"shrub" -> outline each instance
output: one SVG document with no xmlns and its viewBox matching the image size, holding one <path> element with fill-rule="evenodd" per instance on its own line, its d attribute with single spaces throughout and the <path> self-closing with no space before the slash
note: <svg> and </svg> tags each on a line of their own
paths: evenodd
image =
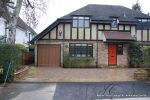
<svg viewBox="0 0 150 100">
<path fill-rule="evenodd" d="M 16 45 L 19 49 L 21 51 L 27 52 L 28 51 L 26 47 L 24 46 L 26 45 L 20 44 L 16 44 Z"/>
<path fill-rule="evenodd" d="M 131 44 L 130 43 L 128 52 L 129 54 L 129 63 L 131 67 L 138 67 L 142 65 L 143 62 L 142 55 L 143 57 L 142 52 L 140 45 L 136 44 Z"/>
<path fill-rule="evenodd" d="M 8 70 L 8 66 L 10 62 L 12 63 L 11 66 L 12 64 L 10 71 L 10 72 L 8 76 L 9 76 L 8 79 L 9 82 L 13 80 L 13 75 L 15 70 L 16 71 L 19 67 L 19 50 L 17 46 L 12 44 L 0 44 L 0 64 L 2 65 L 4 73 L 3 74 L 3 79 L 2 80 L 5 78 L 7 70 Z"/>
<path fill-rule="evenodd" d="M 83 68 L 87 67 L 85 68 L 92 67 L 93 67 L 92 62 L 93 62 L 93 58 L 90 57 L 86 58 L 73 57 L 69 57 L 68 53 L 67 55 L 66 53 L 64 56 L 64 67 L 67 68 Z M 94 65 L 94 67 L 95 67 L 95 66 Z"/>
<path fill-rule="evenodd" d="M 143 50 L 143 63 L 144 67 L 150 67 L 150 47 L 145 47 Z"/>
</svg>

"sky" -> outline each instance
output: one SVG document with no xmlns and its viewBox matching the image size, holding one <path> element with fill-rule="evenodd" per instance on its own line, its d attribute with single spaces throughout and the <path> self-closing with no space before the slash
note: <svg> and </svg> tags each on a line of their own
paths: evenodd
<svg viewBox="0 0 150 100">
<path fill-rule="evenodd" d="M 120 5 L 130 8 L 132 8 L 132 5 L 136 3 L 138 1 L 136 0 L 47 0 L 47 7 L 46 14 L 41 15 L 41 17 L 39 19 L 39 24 L 35 30 L 38 34 L 39 33 L 42 31 L 58 18 L 67 14 L 71 12 L 80 8 L 89 4 L 97 4 L 114 5 Z M 138 0 L 139 4 L 140 3 L 142 10 L 143 13 L 148 14 L 146 13 L 150 12 L 150 0 Z"/>
</svg>

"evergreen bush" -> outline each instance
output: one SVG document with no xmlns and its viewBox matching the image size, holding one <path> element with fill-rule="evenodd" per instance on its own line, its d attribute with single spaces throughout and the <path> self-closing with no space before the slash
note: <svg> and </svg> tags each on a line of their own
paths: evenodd
<svg viewBox="0 0 150 100">
<path fill-rule="evenodd" d="M 143 63 L 143 54 L 141 46 L 138 44 L 131 44 L 130 43 L 128 52 L 129 56 L 129 63 L 130 67 L 141 67 Z"/>
<path fill-rule="evenodd" d="M 143 52 L 143 61 L 144 67 L 150 67 L 150 47 L 144 47 Z"/>
<path fill-rule="evenodd" d="M 0 64 L 2 65 L 3 71 L 3 75 L 1 79 L 1 82 L 5 80 L 4 79 L 6 75 L 8 68 L 10 61 L 11 63 L 11 67 L 10 72 L 8 76 L 8 82 L 12 81 L 13 79 L 14 72 L 19 68 L 19 50 L 17 46 L 13 44 L 0 44 Z"/>
</svg>

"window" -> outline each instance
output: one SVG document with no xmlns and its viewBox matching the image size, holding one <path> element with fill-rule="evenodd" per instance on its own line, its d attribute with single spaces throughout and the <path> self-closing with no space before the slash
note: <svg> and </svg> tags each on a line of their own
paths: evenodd
<svg viewBox="0 0 150 100">
<path fill-rule="evenodd" d="M 112 18 L 112 25 L 111 23 L 112 28 L 116 28 L 118 26 L 119 20 L 116 18 Z"/>
<path fill-rule="evenodd" d="M 138 21 L 141 22 L 150 22 L 150 19 L 143 19 L 139 18 Z"/>
<path fill-rule="evenodd" d="M 69 49 L 69 55 L 72 57 L 92 57 L 93 55 L 93 45 L 91 44 L 79 44 L 71 43 Z"/>
<path fill-rule="evenodd" d="M 78 26 L 78 19 L 79 18 L 75 17 L 73 19 L 73 26 L 76 27 Z"/>
<path fill-rule="evenodd" d="M 78 27 L 84 27 L 84 17 L 78 17 Z"/>
<path fill-rule="evenodd" d="M 123 46 L 124 45 L 120 44 L 118 45 L 117 46 L 117 54 L 122 55 L 123 55 Z"/>
<path fill-rule="evenodd" d="M 88 17 L 73 17 L 73 27 L 89 27 L 90 23 L 90 18 Z"/>
</svg>

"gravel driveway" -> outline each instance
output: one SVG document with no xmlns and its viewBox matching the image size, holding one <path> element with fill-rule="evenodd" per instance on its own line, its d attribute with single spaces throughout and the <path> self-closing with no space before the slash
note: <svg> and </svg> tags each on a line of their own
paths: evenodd
<svg viewBox="0 0 150 100">
<path fill-rule="evenodd" d="M 17 80 L 15 81 L 24 82 L 103 82 L 120 81 L 135 81 L 133 77 L 134 77 L 134 73 L 135 69 L 129 68 L 115 68 L 111 69 L 97 68 L 64 68 L 56 67 L 58 68 L 52 67 L 31 67 L 30 66 L 29 73 L 24 79 Z"/>
</svg>

